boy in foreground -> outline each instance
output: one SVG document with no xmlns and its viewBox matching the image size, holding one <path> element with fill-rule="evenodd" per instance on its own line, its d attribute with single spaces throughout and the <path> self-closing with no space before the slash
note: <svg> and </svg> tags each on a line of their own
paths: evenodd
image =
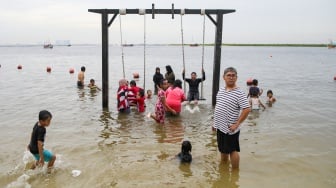
<svg viewBox="0 0 336 188">
<path fill-rule="evenodd" d="M 44 149 L 44 144 L 46 132 L 46 126 L 47 128 L 50 124 L 52 117 L 51 113 L 47 110 L 43 110 L 39 112 L 39 121 L 34 125 L 32 133 L 30 142 L 28 146 L 29 151 L 31 152 L 36 160 L 35 164 L 30 168 L 35 170 L 36 166 L 41 167 L 43 167 L 45 162 L 48 162 L 48 173 L 51 173 L 52 168 L 56 159 L 56 157 L 53 153 L 49 151 Z"/>
</svg>

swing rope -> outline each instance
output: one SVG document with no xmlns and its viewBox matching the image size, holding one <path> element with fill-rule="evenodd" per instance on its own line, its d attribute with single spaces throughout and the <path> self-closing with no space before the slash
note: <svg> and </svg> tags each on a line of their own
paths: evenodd
<svg viewBox="0 0 336 188">
<path fill-rule="evenodd" d="M 143 86 L 144 92 L 145 90 L 145 82 L 146 78 L 145 80 L 146 70 L 146 14 L 144 14 L 144 71 L 143 69 L 144 73 L 144 77 Z"/>
<path fill-rule="evenodd" d="M 181 36 L 182 54 L 183 66 L 184 71 L 185 69 L 185 59 L 184 46 L 184 42 L 183 27 L 183 21 L 184 9 L 181 9 L 181 15 L 180 13 L 181 19 Z M 184 87 L 183 85 L 184 89 L 184 93 L 186 93 L 186 83 L 184 80 Z"/>
<path fill-rule="evenodd" d="M 120 31 L 120 38 L 121 42 L 120 40 L 121 50 L 122 63 L 123 75 L 124 80 L 125 78 L 125 73 L 124 58 L 124 53 L 123 44 L 122 40 L 123 42 L 122 34 L 122 30 L 121 17 L 121 13 L 119 16 Z"/>
<path fill-rule="evenodd" d="M 204 62 L 204 54 L 205 38 L 205 14 L 203 10 L 201 14 L 203 14 L 203 34 L 202 49 L 202 78 L 203 78 Z M 203 99 L 203 80 L 201 83 L 201 98 L 199 99 Z"/>
</svg>

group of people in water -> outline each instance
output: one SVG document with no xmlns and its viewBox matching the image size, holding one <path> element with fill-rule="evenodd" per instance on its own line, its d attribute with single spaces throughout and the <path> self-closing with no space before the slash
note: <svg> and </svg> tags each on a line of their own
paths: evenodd
<svg viewBox="0 0 336 188">
<path fill-rule="evenodd" d="M 175 75 L 170 65 L 167 65 L 165 75 L 162 74 L 159 67 L 156 67 L 155 72 L 153 76 L 154 88 L 154 95 L 157 95 L 157 101 L 155 105 L 155 113 L 149 113 L 148 116 L 152 118 L 159 123 L 164 123 L 165 116 L 166 114 L 177 115 L 181 112 L 182 108 L 182 102 L 186 101 L 186 100 L 190 101 L 194 100 L 196 104 L 199 99 L 199 92 L 198 88 L 200 83 L 205 80 L 205 74 L 203 69 L 202 72 L 202 78 L 198 78 L 195 72 L 191 72 L 191 78 L 185 78 L 185 72 L 183 69 L 182 76 L 183 80 L 189 83 L 189 91 L 187 97 L 182 89 L 182 81 L 179 79 L 175 79 Z M 119 81 L 119 85 L 117 97 L 117 101 L 118 111 L 123 112 L 130 113 L 130 106 L 137 106 L 139 112 L 144 112 L 144 100 L 147 98 L 151 98 L 152 94 L 151 90 L 147 90 L 147 96 L 144 96 L 144 90 L 141 88 L 136 86 L 136 83 L 133 79 L 129 84 L 126 79 L 122 79 Z"/>
<path fill-rule="evenodd" d="M 258 87 L 258 80 L 255 79 L 247 82 L 248 88 L 248 96 L 236 84 L 238 75 L 236 69 L 230 66 L 224 70 L 223 78 L 226 84 L 219 89 L 216 98 L 216 103 L 212 128 L 217 134 L 217 141 L 218 149 L 221 154 L 221 161 L 226 163 L 230 161 L 232 168 L 239 168 L 240 153 L 239 138 L 241 125 L 247 117 L 250 111 L 257 110 L 261 107 L 266 108 L 259 98 L 264 91 Z M 176 79 L 171 66 L 167 65 L 166 68 L 167 72 L 164 77 L 160 72 L 160 68 L 158 66 L 153 77 L 154 87 L 154 91 L 157 96 L 157 101 L 155 107 L 155 113 L 149 113 L 148 116 L 160 123 L 164 123 L 166 112 L 175 115 L 181 113 L 181 103 L 186 100 L 190 101 L 194 100 L 196 104 L 199 99 L 199 93 L 198 88 L 199 84 L 205 80 L 205 73 L 202 68 L 202 78 L 198 78 L 195 72 L 191 72 L 191 78 L 185 78 L 185 70 L 183 70 L 182 75 L 183 80 L 189 83 L 189 90 L 187 98 L 182 89 L 182 80 Z M 46 129 L 50 124 L 52 116 L 50 112 L 46 110 L 42 110 L 39 114 L 39 121 L 35 124 L 31 135 L 31 139 L 27 148 L 34 156 L 36 161 L 32 166 L 32 170 L 38 166 L 42 167 L 48 161 L 48 173 L 50 173 L 56 159 L 56 155 L 49 151 L 43 148 Z M 129 83 L 125 78 L 119 81 L 119 87 L 117 93 L 117 99 L 118 111 L 121 113 L 130 113 L 130 106 L 137 106 L 137 110 L 140 112 L 145 112 L 145 100 L 152 97 L 151 89 L 147 91 L 146 97 L 143 89 L 137 86 L 134 80 Z M 178 155 L 182 162 L 191 162 L 192 158 L 190 153 L 192 147 L 190 141 L 184 141 L 181 147 L 181 151 Z M 84 87 L 84 77 L 85 67 L 83 66 L 78 74 L 77 87 Z M 273 97 L 272 90 L 268 90 L 266 103 L 271 104 L 277 100 Z M 99 89 L 95 84 L 94 79 L 90 79 L 89 89 Z"/>
<path fill-rule="evenodd" d="M 258 80 L 256 79 L 250 79 L 248 80 L 247 81 L 248 92 L 247 96 L 249 99 L 249 103 L 252 111 L 257 111 L 262 107 L 264 110 L 266 107 L 260 99 L 261 94 L 262 96 L 263 90 L 258 85 Z M 276 100 L 274 96 L 273 97 L 273 92 L 272 90 L 268 90 L 267 92 L 267 96 L 266 105 L 267 103 L 270 107 Z"/>
</svg>

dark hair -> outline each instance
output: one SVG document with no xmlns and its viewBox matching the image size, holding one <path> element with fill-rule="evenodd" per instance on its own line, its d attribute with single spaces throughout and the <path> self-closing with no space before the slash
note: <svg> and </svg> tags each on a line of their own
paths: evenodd
<svg viewBox="0 0 336 188">
<path fill-rule="evenodd" d="M 196 72 L 192 72 L 191 75 L 193 74 L 197 75 Z"/>
<path fill-rule="evenodd" d="M 131 80 L 130 83 L 131 86 L 136 86 L 136 82 L 133 80 Z"/>
<path fill-rule="evenodd" d="M 39 112 L 39 120 L 44 120 L 42 121 L 49 119 L 47 118 L 52 118 L 52 114 L 48 111 L 47 110 L 43 110 Z"/>
<path fill-rule="evenodd" d="M 174 82 L 173 88 L 174 86 L 174 88 L 178 87 L 182 89 L 182 81 L 178 79 L 177 78 Z"/>
<path fill-rule="evenodd" d="M 234 72 L 238 77 L 237 72 L 237 70 L 233 67 L 229 67 L 224 70 L 224 75 L 225 75 L 229 72 Z"/>
<path fill-rule="evenodd" d="M 260 91 L 258 87 L 250 87 L 249 92 L 250 96 L 259 96 Z"/>
<path fill-rule="evenodd" d="M 94 79 L 90 79 L 90 82 L 95 82 L 95 80 Z"/>
<path fill-rule="evenodd" d="M 191 152 L 192 148 L 192 146 L 190 142 L 191 141 L 185 140 L 187 141 L 183 141 L 181 147 L 181 152 L 183 153 L 187 153 Z"/>
<path fill-rule="evenodd" d="M 258 85 L 258 80 L 257 79 L 253 79 L 252 82 L 253 85 Z"/>
<path fill-rule="evenodd" d="M 140 96 L 143 97 L 144 97 L 145 94 L 144 89 L 140 89 L 139 92 Z"/>
<path fill-rule="evenodd" d="M 173 72 L 173 71 L 170 65 L 167 65 L 166 67 L 166 71 L 169 73 Z"/>
<path fill-rule="evenodd" d="M 86 70 L 85 66 L 82 66 L 81 69 L 81 71 L 85 72 L 85 68 Z"/>
<path fill-rule="evenodd" d="M 191 141 L 183 141 L 182 144 L 181 148 L 181 152 L 178 155 L 178 156 L 181 160 L 182 163 L 190 163 L 192 160 L 192 155 L 190 154 L 192 147 L 191 143 L 189 142 Z"/>
<path fill-rule="evenodd" d="M 163 84 L 163 82 L 167 81 L 167 79 L 161 79 L 159 83 L 160 89 Z"/>
<path fill-rule="evenodd" d="M 268 94 L 272 94 L 273 96 L 273 94 L 272 90 L 268 90 L 267 92 L 267 96 Z"/>
<path fill-rule="evenodd" d="M 156 67 L 156 71 L 159 70 L 160 72 L 160 68 L 158 67 Z"/>
</svg>

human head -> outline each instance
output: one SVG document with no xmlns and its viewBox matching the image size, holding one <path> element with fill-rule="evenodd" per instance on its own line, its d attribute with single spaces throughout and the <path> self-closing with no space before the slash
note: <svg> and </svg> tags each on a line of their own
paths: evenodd
<svg viewBox="0 0 336 188">
<path fill-rule="evenodd" d="M 258 89 L 253 87 L 253 88 L 250 89 L 250 96 L 253 97 L 258 97 L 259 95 L 259 90 Z"/>
<path fill-rule="evenodd" d="M 181 152 L 185 154 L 186 153 L 187 153 L 191 152 L 192 148 L 192 146 L 190 142 L 191 141 L 186 140 L 182 142 L 181 151 Z"/>
<path fill-rule="evenodd" d="M 272 90 L 268 90 L 267 93 L 267 94 L 268 97 L 272 97 L 273 95 L 273 94 Z"/>
<path fill-rule="evenodd" d="M 86 70 L 85 66 L 82 66 L 81 69 L 82 72 L 85 72 L 85 68 Z"/>
<path fill-rule="evenodd" d="M 90 79 L 90 83 L 93 84 L 95 84 L 95 80 L 94 79 Z"/>
<path fill-rule="evenodd" d="M 167 73 L 169 73 L 173 72 L 173 71 L 170 65 L 167 65 L 166 68 Z"/>
<path fill-rule="evenodd" d="M 128 85 L 128 81 L 125 79 L 120 79 L 119 82 L 119 86 L 127 86 Z"/>
<path fill-rule="evenodd" d="M 192 72 L 191 75 L 191 79 L 193 79 L 193 80 L 197 78 L 197 76 L 196 72 Z"/>
<path fill-rule="evenodd" d="M 223 78 L 224 78 L 225 83 L 227 87 L 234 87 L 236 83 L 237 79 L 237 71 L 236 69 L 232 67 L 229 67 L 225 69 L 224 72 Z"/>
<path fill-rule="evenodd" d="M 250 79 L 247 79 L 246 84 L 247 86 L 251 86 L 253 83 L 252 84 L 253 79 L 252 78 L 248 78 Z"/>
<path fill-rule="evenodd" d="M 133 80 L 130 81 L 130 86 L 136 86 L 136 82 Z"/>
<path fill-rule="evenodd" d="M 161 80 L 159 85 L 161 89 L 165 90 L 169 87 L 167 79 L 163 79 Z"/>
<path fill-rule="evenodd" d="M 144 97 L 145 93 L 144 95 L 144 90 L 142 89 L 140 89 L 138 93 L 138 94 L 140 97 Z"/>
<path fill-rule="evenodd" d="M 147 90 L 147 96 L 151 96 L 152 95 L 152 91 L 151 90 Z"/>
<path fill-rule="evenodd" d="M 39 117 L 38 115 L 39 121 L 39 123 L 43 126 L 47 126 L 49 125 L 52 118 L 52 114 L 48 111 L 47 110 L 43 110 L 39 112 Z"/>
<path fill-rule="evenodd" d="M 156 73 L 160 73 L 160 68 L 158 67 L 156 67 Z"/>
<path fill-rule="evenodd" d="M 253 85 L 257 86 L 258 84 L 258 80 L 257 79 L 253 79 L 252 82 Z"/>
<path fill-rule="evenodd" d="M 182 89 L 182 81 L 178 79 L 177 78 L 174 82 L 173 88 L 174 86 L 174 88 L 178 87 Z"/>
</svg>

